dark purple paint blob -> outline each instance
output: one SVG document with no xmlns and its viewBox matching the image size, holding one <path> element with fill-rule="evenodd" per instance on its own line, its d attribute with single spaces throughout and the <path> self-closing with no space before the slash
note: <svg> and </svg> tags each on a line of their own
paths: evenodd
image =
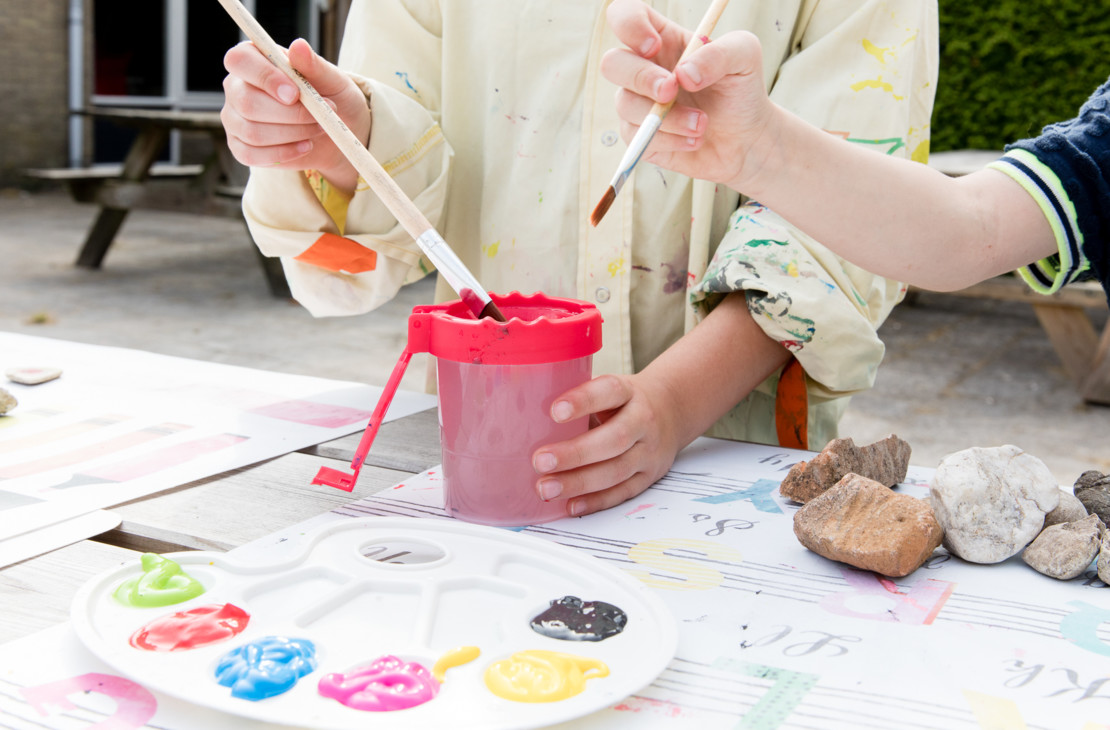
<svg viewBox="0 0 1110 730">
<path fill-rule="evenodd" d="M 611 604 L 599 601 L 583 601 L 577 597 L 568 595 L 560 599 L 550 601 L 550 607 L 532 619 L 530 623 L 533 630 L 550 638 L 573 641 L 600 641 L 620 633 L 627 623 L 627 614 L 620 608 Z"/>
</svg>

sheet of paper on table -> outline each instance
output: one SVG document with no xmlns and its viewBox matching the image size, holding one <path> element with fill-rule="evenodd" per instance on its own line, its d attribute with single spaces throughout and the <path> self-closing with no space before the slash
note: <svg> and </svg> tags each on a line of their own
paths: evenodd
<svg viewBox="0 0 1110 730">
<path fill-rule="evenodd" d="M 126 349 L 96 346 L 0 332 L 0 372 L 19 367 L 51 367 L 63 370 L 61 378 L 37 385 L 22 385 L 2 379 L 0 384 L 20 401 L 17 407 L 0 418 L 0 554 L 7 539 L 52 525 L 62 525 L 81 515 L 363 430 L 382 389 L 353 383 L 210 363 Z M 435 396 L 398 391 L 387 416 L 391 419 L 435 406 Z M 67 544 L 67 532 L 61 529 L 50 549 Z M 69 542 L 88 537 L 73 530 Z"/>
<path fill-rule="evenodd" d="M 778 448 L 700 439 L 680 455 L 671 472 L 642 496 L 600 514 L 527 528 L 523 532 L 578 549 L 624 569 L 658 591 L 678 621 L 679 644 L 676 658 L 650 686 L 607 709 L 565 726 L 584 729 L 865 728 L 1053 728 L 1059 730 L 1099 730 L 1110 715 L 1107 660 L 1110 655 L 1110 595 L 1092 573 L 1065 583 L 1040 575 L 1015 558 L 998 565 L 972 565 L 938 552 L 925 566 L 904 579 L 890 580 L 820 558 L 801 547 L 791 531 L 795 506 L 779 497 L 776 488 L 787 468 L 807 454 Z M 70 727 L 75 716 L 87 723 L 113 719 L 112 727 L 251 728 L 259 726 L 153 693 L 122 677 L 84 650 L 67 626 L 0 646 L 3 685 L 0 708 L 14 727 Z M 393 488 L 237 549 L 239 559 L 277 560 L 308 529 L 338 520 L 379 515 L 442 519 L 438 470 L 433 469 Z M 899 491 L 924 497 L 932 471 L 913 467 Z M 64 713 L 60 708 L 66 696 L 78 706 Z"/>
</svg>

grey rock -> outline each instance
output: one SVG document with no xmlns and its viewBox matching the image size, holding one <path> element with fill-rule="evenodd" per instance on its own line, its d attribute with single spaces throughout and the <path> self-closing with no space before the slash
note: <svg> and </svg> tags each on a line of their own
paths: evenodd
<svg viewBox="0 0 1110 730">
<path fill-rule="evenodd" d="M 1044 529 L 1059 524 L 1081 520 L 1089 514 L 1084 504 L 1072 492 L 1061 488 L 1059 505 L 1045 516 Z"/>
<path fill-rule="evenodd" d="M 1046 515 L 1058 506 L 1061 491 L 1052 474 L 1041 460 L 1012 445 L 989 448 L 974 447 L 949 455 L 938 466 L 931 486 L 930 501 L 937 519 L 945 533 L 944 543 L 950 552 L 967 561 L 978 563 L 1000 562 L 1018 553 L 1040 533 Z"/>
<path fill-rule="evenodd" d="M 1023 561 L 1044 575 L 1062 580 L 1066 580 L 1079 576 L 1087 569 L 1100 553 L 1101 537 L 1105 527 L 1096 515 L 1092 514 L 1081 520 L 1054 525 L 1042 531 L 1022 553 Z"/>
<path fill-rule="evenodd" d="M 1110 475 L 1091 470 L 1083 473 L 1076 482 L 1074 486 L 1075 495 L 1090 513 L 1097 514 L 1104 524 L 1110 525 Z"/>
<path fill-rule="evenodd" d="M 780 484 L 780 494 L 789 499 L 804 504 L 835 485 L 847 474 L 854 473 L 877 482 L 887 487 L 891 487 L 905 479 L 909 464 L 911 449 L 908 443 L 892 434 L 883 440 L 858 448 L 850 437 L 834 439 L 814 458 L 794 465 Z"/>
<path fill-rule="evenodd" d="M 942 531 L 927 501 L 891 491 L 885 485 L 855 474 L 849 474 L 831 488 L 807 503 L 794 514 L 794 531 L 800 542 L 808 549 L 824 557 L 892 577 L 902 577 L 917 569 L 942 542 Z"/>
<path fill-rule="evenodd" d="M 1110 586 L 1110 530 L 1104 530 L 1101 537 L 1099 554 L 1097 559 L 1096 568 L 1099 579 Z"/>
</svg>

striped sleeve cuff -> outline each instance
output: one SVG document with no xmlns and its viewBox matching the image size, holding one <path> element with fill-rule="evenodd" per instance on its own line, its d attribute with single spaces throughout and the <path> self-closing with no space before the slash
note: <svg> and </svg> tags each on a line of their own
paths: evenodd
<svg viewBox="0 0 1110 730">
<path fill-rule="evenodd" d="M 1082 254 L 1081 247 L 1083 240 L 1075 209 L 1055 172 L 1031 153 L 1022 149 L 1012 149 L 1001 158 L 987 166 L 1005 174 L 1018 183 L 1037 203 L 1053 231 L 1059 253 L 1018 269 L 1018 273 L 1034 291 L 1044 294 L 1053 294 L 1089 267 L 1089 263 Z"/>
</svg>

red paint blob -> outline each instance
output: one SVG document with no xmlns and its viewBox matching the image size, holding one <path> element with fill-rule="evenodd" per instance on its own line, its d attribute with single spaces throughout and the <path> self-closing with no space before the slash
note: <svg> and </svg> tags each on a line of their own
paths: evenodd
<svg viewBox="0 0 1110 730">
<path fill-rule="evenodd" d="M 213 604 L 163 616 L 147 624 L 132 635 L 129 643 L 134 647 L 150 651 L 171 651 L 192 649 L 230 639 L 245 629 L 250 618 L 246 612 L 232 604 Z"/>
</svg>

